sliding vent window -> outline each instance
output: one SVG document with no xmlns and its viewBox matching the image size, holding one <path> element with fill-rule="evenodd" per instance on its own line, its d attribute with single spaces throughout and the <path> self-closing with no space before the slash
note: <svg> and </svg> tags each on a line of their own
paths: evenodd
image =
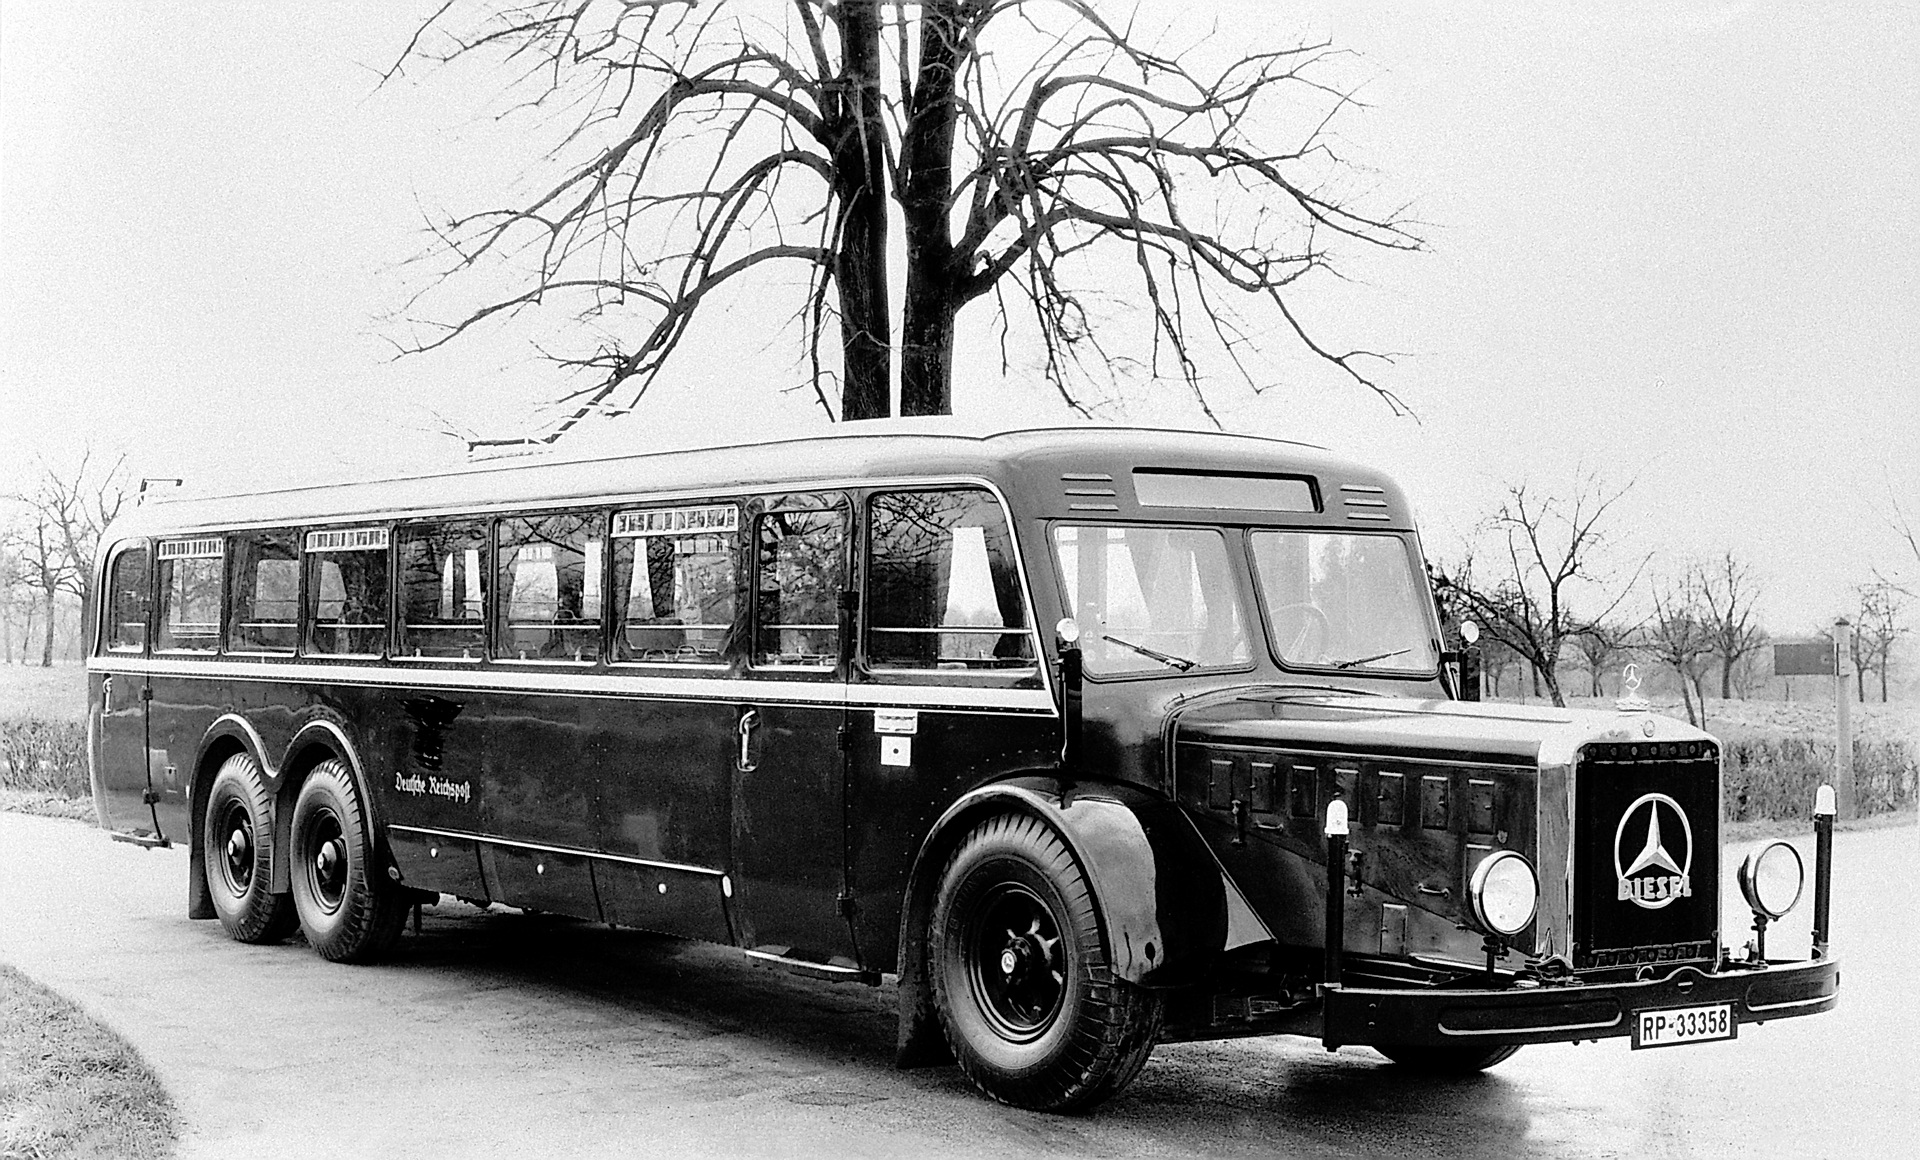
<svg viewBox="0 0 1920 1160">
<path fill-rule="evenodd" d="M 716 665 L 724 664 L 727 638 L 735 619 L 740 509 L 731 504 L 615 512 L 612 532 L 616 626 L 615 659 L 632 662 Z"/>
<path fill-rule="evenodd" d="M 389 615 L 390 535 L 384 526 L 308 531 L 305 542 L 309 613 L 306 652 L 317 655 L 376 657 L 384 652 Z"/>
<path fill-rule="evenodd" d="M 757 522 L 756 596 L 753 663 L 757 665 L 829 668 L 837 664 L 839 649 L 839 597 L 845 586 L 845 545 L 849 521 L 845 508 L 824 510 L 775 510 L 762 515 Z"/>
<path fill-rule="evenodd" d="M 227 648 L 229 652 L 256 653 L 292 653 L 296 646 L 300 572 L 296 534 L 290 531 L 257 531 L 231 536 L 230 603 Z"/>
<path fill-rule="evenodd" d="M 498 526 L 499 575 L 497 604 L 501 615 L 495 638 L 495 659 L 527 661 L 593 662 L 599 659 L 601 636 L 601 586 L 604 564 L 605 516 L 599 512 L 502 519 Z"/>
<path fill-rule="evenodd" d="M 485 650 L 487 527 L 483 521 L 465 521 L 404 527 L 400 531 L 401 584 L 404 615 L 400 655 L 408 657 L 478 660 Z"/>
<path fill-rule="evenodd" d="M 198 539 L 160 542 L 157 587 L 160 602 L 157 649 L 167 651 L 214 652 L 219 643 L 223 542 L 218 536 Z"/>
<path fill-rule="evenodd" d="M 874 669 L 963 671 L 982 670 L 1033 670 L 1036 661 L 1004 513 L 989 492 L 977 489 L 882 494 L 872 498 L 870 510 L 870 566 L 868 576 L 868 661 Z"/>
<path fill-rule="evenodd" d="M 146 644 L 150 596 L 148 568 L 148 551 L 144 548 L 133 548 L 121 552 L 113 561 L 109 592 L 109 615 L 107 647 L 110 652 L 141 652 Z"/>
</svg>

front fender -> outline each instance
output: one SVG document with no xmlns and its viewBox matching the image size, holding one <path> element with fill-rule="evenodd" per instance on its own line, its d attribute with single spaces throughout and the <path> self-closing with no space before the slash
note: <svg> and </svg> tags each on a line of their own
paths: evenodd
<svg viewBox="0 0 1920 1160">
<path fill-rule="evenodd" d="M 996 813 L 1017 812 L 1036 817 L 1060 835 L 1088 880 L 1099 918 L 1103 943 L 1116 978 L 1147 987 L 1179 986 L 1206 978 L 1227 948 L 1260 938 L 1246 924 L 1258 922 L 1182 810 L 1166 798 L 1127 784 L 1071 782 L 1050 775 L 1029 775 L 977 788 L 955 802 L 931 829 L 909 877 L 900 942 L 901 1065 L 937 1062 L 944 1055 L 927 974 L 928 929 L 939 878 L 954 850 L 980 821 Z"/>
</svg>

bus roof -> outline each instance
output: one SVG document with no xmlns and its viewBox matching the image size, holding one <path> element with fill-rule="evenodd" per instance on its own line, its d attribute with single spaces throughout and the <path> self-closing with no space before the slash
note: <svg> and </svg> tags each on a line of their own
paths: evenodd
<svg viewBox="0 0 1920 1160">
<path fill-rule="evenodd" d="M 433 473 L 326 482 L 226 494 L 175 492 L 154 494 L 116 521 L 105 542 L 214 529 L 370 521 L 454 511 L 506 510 L 617 501 L 632 496 L 723 494 L 884 480 L 980 476 L 1018 494 L 1017 505 L 1036 514 L 1087 517 L 1104 510 L 1112 518 L 1192 519 L 1162 508 L 1139 509 L 1129 488 L 1115 483 L 1113 503 L 1075 504 L 1063 483 L 1126 479 L 1136 469 L 1233 476 L 1283 475 L 1312 478 L 1323 500 L 1304 522 L 1369 522 L 1378 527 L 1410 528 L 1411 516 L 1398 487 L 1385 475 L 1306 444 L 1249 435 L 1098 426 L 1057 427 L 972 434 L 885 421 L 859 424 L 843 432 L 769 441 L 585 458 L 511 457 Z M 1218 521 L 1223 513 L 1211 508 L 1197 518 Z"/>
</svg>

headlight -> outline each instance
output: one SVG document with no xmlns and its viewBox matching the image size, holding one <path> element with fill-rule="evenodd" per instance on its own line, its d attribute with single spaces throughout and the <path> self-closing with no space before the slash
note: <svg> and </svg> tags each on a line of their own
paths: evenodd
<svg viewBox="0 0 1920 1160">
<path fill-rule="evenodd" d="M 1795 906 L 1800 896 L 1804 880 L 1804 866 L 1798 851 L 1785 841 L 1775 841 L 1744 859 L 1737 873 L 1739 885 L 1751 909 L 1772 919 L 1780 918 Z"/>
<path fill-rule="evenodd" d="M 1475 917 L 1484 928 L 1498 935 L 1509 937 L 1523 930 L 1533 919 L 1536 909 L 1538 890 L 1536 873 L 1527 858 L 1513 851 L 1498 851 L 1485 858 L 1474 871 L 1470 883 L 1470 900 Z"/>
</svg>

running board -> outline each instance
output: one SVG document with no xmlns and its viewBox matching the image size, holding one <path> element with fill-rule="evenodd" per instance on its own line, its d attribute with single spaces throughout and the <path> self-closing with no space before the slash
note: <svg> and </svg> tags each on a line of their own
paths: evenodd
<svg viewBox="0 0 1920 1160">
<path fill-rule="evenodd" d="M 795 958 L 770 951 L 747 949 L 742 952 L 751 959 L 780 967 L 796 974 L 836 982 L 852 982 L 877 987 L 881 982 L 881 973 L 878 971 L 829 963 L 819 963 Z"/>
<path fill-rule="evenodd" d="M 172 842 L 164 836 L 128 833 L 116 831 L 110 831 L 110 838 L 117 842 L 122 842 L 146 848 L 171 848 Z"/>
</svg>

